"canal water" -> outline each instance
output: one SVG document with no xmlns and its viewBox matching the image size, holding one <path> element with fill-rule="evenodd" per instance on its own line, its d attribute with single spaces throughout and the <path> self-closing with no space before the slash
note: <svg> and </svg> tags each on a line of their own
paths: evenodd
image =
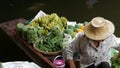
<svg viewBox="0 0 120 68">
<path fill-rule="evenodd" d="M 101 16 L 112 21 L 115 25 L 116 27 L 115 34 L 116 36 L 120 36 L 120 30 L 119 32 L 120 22 L 120 8 L 119 6 L 120 0 L 98 0 L 98 4 L 97 2 L 94 6 L 94 8 L 87 8 L 86 1 L 88 0 L 4 0 L 0 2 L 0 23 L 4 23 L 4 22 L 19 18 L 24 18 L 28 20 L 32 19 L 40 10 L 44 10 L 43 11 L 48 14 L 55 13 L 56 13 L 60 16 L 64 16 L 70 21 L 75 21 L 79 23 L 82 23 L 86 21 L 90 21 L 93 17 L 100 16 Z M 33 61 L 20 49 L 19 48 L 1 29 L 0 29 L 0 61 L 4 62 L 5 61 L 23 60 Z"/>
</svg>

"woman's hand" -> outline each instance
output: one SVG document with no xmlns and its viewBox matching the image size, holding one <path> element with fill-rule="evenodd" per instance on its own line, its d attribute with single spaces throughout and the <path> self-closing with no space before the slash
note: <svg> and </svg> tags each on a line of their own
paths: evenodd
<svg viewBox="0 0 120 68">
<path fill-rule="evenodd" d="M 73 60 L 68 60 L 68 61 L 70 68 L 75 68 L 75 65 Z"/>
</svg>

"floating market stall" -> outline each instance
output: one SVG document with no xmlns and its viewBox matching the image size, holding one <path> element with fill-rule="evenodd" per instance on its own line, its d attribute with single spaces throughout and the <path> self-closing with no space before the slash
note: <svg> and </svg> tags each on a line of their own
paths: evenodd
<svg viewBox="0 0 120 68">
<path fill-rule="evenodd" d="M 58 55 L 61 55 L 63 50 L 67 47 L 67 44 L 71 42 L 74 38 L 78 32 L 83 32 L 84 30 L 84 25 L 88 22 L 80 23 L 72 22 L 67 20 L 67 18 L 63 17 L 59 17 L 56 13 L 48 14 L 43 13 L 45 12 L 40 11 L 32 20 L 28 20 L 21 18 L 13 20 L 0 24 L 0 26 L 5 33 L 23 50 L 35 63 L 42 67 L 49 68 L 56 68 L 56 65 L 54 64 L 53 63 L 54 58 Z M 114 62 L 114 59 L 113 60 Z M 66 66 L 67 68 L 67 65 Z"/>
<path fill-rule="evenodd" d="M 57 55 L 61 55 L 61 54 L 63 50 L 66 46 L 63 46 L 69 43 L 69 40 L 65 38 L 64 38 L 64 34 L 68 35 L 73 38 L 76 35 L 77 31 L 80 31 L 79 29 L 80 24 L 75 26 L 77 27 L 76 28 L 72 26 L 67 26 L 67 24 L 68 20 L 64 17 L 60 17 L 55 13 L 50 14 L 46 14 L 41 11 L 35 16 L 35 18 L 30 21 L 27 20 L 22 18 L 12 20 L 7 22 L 3 22 L 0 26 L 5 33 L 22 49 L 32 60 L 40 66 L 42 67 L 51 68 L 49 67 L 53 68 L 57 67 L 53 64 L 53 60 Z M 63 41 L 64 40 L 64 43 Z"/>
</svg>

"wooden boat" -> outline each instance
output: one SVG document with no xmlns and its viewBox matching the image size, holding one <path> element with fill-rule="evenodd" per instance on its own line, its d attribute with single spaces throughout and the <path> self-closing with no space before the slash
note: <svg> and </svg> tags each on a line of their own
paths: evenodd
<svg viewBox="0 0 120 68">
<path fill-rule="evenodd" d="M 17 23 L 25 23 L 27 20 L 23 18 L 18 18 L 20 19 L 15 19 L 10 21 L 4 22 L 0 24 L 1 29 L 17 44 L 18 48 L 19 46 L 25 53 L 28 57 L 29 57 L 37 64 L 41 67 L 44 68 L 56 68 L 55 64 L 53 64 L 53 62 L 54 58 L 58 55 L 61 55 L 61 53 L 56 53 L 48 55 L 40 52 L 34 49 L 34 48 L 31 44 L 27 43 L 27 41 L 22 38 L 16 30 L 16 27 Z M 79 68 L 80 68 L 79 64 L 81 64 L 79 62 L 75 61 L 76 67 Z M 67 64 L 65 61 L 65 68 L 69 68 L 68 62 Z"/>
<path fill-rule="evenodd" d="M 1 29 L 16 43 L 31 59 L 37 64 L 41 67 L 46 68 L 56 68 L 56 67 L 52 62 L 55 57 L 55 55 L 45 55 L 41 53 L 34 49 L 32 45 L 28 44 L 25 40 L 24 41 L 16 31 L 16 29 L 15 31 L 17 23 L 21 23 L 19 22 L 23 23 L 27 21 L 26 19 L 20 18 L 18 19 L 13 20 L 6 22 L 2 22 L 4 23 L 0 24 Z"/>
</svg>

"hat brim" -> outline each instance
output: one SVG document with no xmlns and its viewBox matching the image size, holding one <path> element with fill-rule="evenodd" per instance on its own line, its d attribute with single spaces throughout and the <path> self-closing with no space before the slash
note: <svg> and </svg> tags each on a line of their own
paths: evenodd
<svg viewBox="0 0 120 68">
<path fill-rule="evenodd" d="M 94 40 L 104 40 L 105 39 L 114 33 L 115 29 L 115 28 L 113 24 L 111 21 L 105 20 L 105 25 L 102 27 L 96 28 L 94 27 L 89 23 L 85 25 L 85 30 L 84 31 L 86 36 L 91 39 Z"/>
</svg>

